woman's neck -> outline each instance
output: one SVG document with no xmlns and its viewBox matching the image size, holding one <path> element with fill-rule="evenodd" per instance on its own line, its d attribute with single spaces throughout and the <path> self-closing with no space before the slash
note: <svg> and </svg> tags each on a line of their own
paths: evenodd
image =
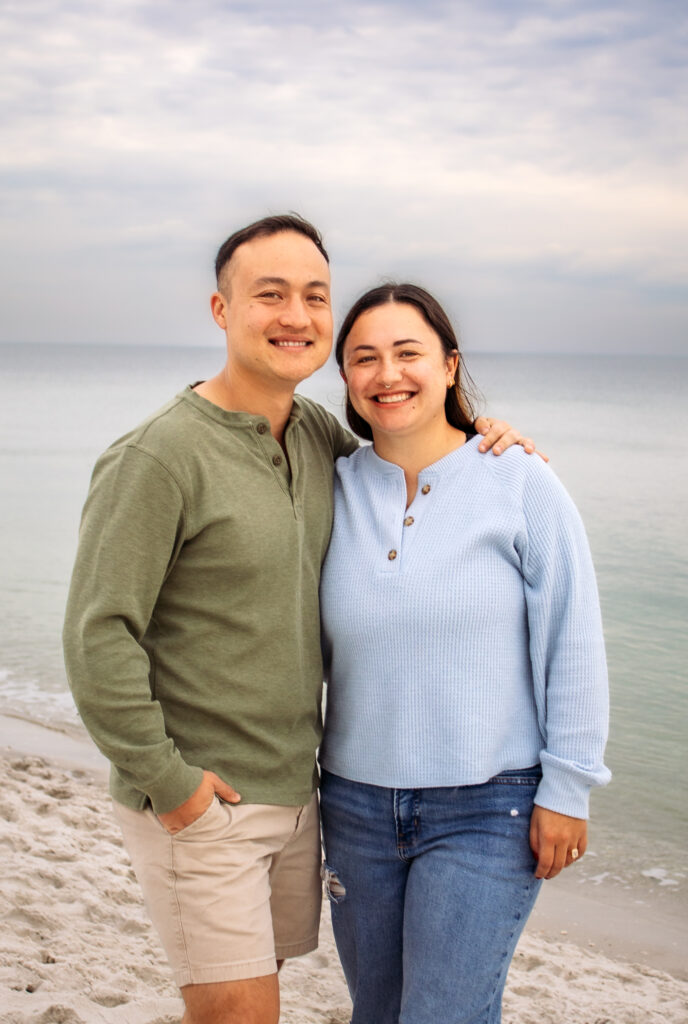
<svg viewBox="0 0 688 1024">
<path fill-rule="evenodd" d="M 396 464 L 404 471 L 407 493 L 407 507 L 411 504 L 416 494 L 419 473 L 428 466 L 433 464 L 451 452 L 462 446 L 466 440 L 466 433 L 453 427 L 445 419 L 434 431 L 425 431 L 421 434 L 397 435 L 374 433 L 373 443 L 376 454 L 386 461 Z"/>
</svg>

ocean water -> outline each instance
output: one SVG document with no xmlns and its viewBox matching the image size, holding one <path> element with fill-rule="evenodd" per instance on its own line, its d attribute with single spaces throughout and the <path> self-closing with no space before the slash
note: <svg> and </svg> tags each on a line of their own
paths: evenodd
<svg viewBox="0 0 688 1024">
<path fill-rule="evenodd" d="M 576 870 L 585 887 L 616 886 L 688 909 L 688 882 L 684 861 L 688 838 L 688 725 L 688 550 L 686 514 L 688 507 L 688 359 L 468 354 L 468 366 L 484 397 L 484 407 L 534 437 L 575 499 L 586 523 L 598 574 L 610 668 L 612 720 L 607 760 L 615 776 L 610 786 L 593 794 L 590 851 Z M 221 349 L 148 347 L 141 348 L 49 345 L 0 345 L 0 468 L 2 544 L 0 548 L 0 710 L 70 731 L 82 729 L 67 689 L 60 644 L 62 618 L 77 536 L 78 521 L 94 460 L 101 450 L 185 385 L 216 372 L 222 361 Z M 329 366 L 300 389 L 341 415 L 341 392 L 336 369 Z"/>
</svg>

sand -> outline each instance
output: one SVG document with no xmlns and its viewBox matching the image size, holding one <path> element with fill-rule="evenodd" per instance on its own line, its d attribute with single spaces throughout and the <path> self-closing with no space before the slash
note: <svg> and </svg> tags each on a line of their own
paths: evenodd
<svg viewBox="0 0 688 1024">
<path fill-rule="evenodd" d="M 0 724 L 0 768 L 3 780 L 0 798 L 0 1021 L 8 1024 L 171 1024 L 181 1019 L 181 1005 L 157 939 L 148 922 L 139 891 L 110 811 L 102 761 L 69 738 L 49 742 L 50 759 L 33 754 L 44 730 L 6 720 Z M 669 936 L 663 948 L 642 935 L 650 959 L 664 960 L 669 970 L 608 956 L 579 943 L 598 942 L 580 925 L 574 940 L 552 941 L 551 907 L 546 907 L 522 939 L 511 969 L 504 1005 L 504 1024 L 686 1024 L 688 1020 L 688 979 L 682 969 L 686 930 Z M 285 964 L 281 977 L 282 1005 L 281 1024 L 347 1024 L 350 1006 L 324 905 L 321 946 L 316 952 Z"/>
</svg>

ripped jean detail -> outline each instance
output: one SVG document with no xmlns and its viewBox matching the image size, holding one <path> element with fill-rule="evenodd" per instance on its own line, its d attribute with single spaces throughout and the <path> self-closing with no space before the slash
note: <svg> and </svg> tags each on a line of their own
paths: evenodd
<svg viewBox="0 0 688 1024">
<path fill-rule="evenodd" d="M 346 896 L 346 889 L 341 882 L 337 873 L 325 861 L 321 867 L 321 877 L 323 881 L 325 894 L 332 904 L 339 904 Z"/>
</svg>

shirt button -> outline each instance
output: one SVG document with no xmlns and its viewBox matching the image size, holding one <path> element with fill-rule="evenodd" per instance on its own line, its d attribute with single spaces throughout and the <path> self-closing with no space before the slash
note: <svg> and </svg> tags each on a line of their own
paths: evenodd
<svg viewBox="0 0 688 1024">
<path fill-rule="evenodd" d="M 421 489 L 421 494 L 426 495 L 430 492 L 431 488 L 431 484 L 425 484 Z"/>
<path fill-rule="evenodd" d="M 283 458 L 281 455 L 277 454 L 273 456 L 272 461 L 275 466 L 278 466 L 282 464 Z"/>
<path fill-rule="evenodd" d="M 268 428 L 267 424 L 261 422 L 256 426 L 257 434 L 263 435 L 267 432 Z"/>
<path fill-rule="evenodd" d="M 397 551 L 393 549 L 389 551 L 388 555 L 388 559 L 391 561 L 395 560 L 397 556 Z"/>
<path fill-rule="evenodd" d="M 413 516 L 407 516 L 403 521 L 403 525 L 405 526 L 409 526 L 413 524 L 415 520 Z"/>
</svg>

